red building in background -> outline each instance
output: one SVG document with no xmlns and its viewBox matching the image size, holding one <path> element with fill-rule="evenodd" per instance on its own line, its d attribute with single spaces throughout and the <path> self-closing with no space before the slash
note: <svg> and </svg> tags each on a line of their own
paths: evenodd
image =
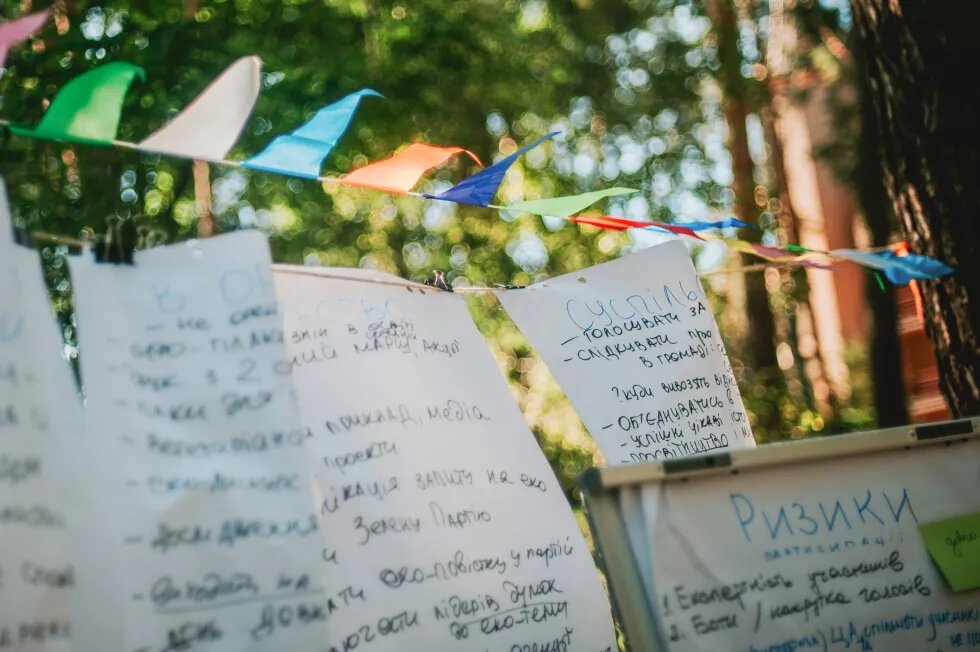
<svg viewBox="0 0 980 652">
<path fill-rule="evenodd" d="M 940 390 L 938 374 L 933 347 L 926 333 L 917 307 L 915 294 L 910 287 L 898 287 L 896 293 L 898 313 L 898 328 L 902 357 L 902 371 L 910 422 L 915 423 L 942 420 L 950 418 L 950 412 Z"/>
</svg>

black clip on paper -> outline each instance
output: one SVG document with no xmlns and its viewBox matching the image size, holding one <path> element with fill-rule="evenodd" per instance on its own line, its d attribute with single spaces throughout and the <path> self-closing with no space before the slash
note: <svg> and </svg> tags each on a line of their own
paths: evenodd
<svg viewBox="0 0 980 652">
<path fill-rule="evenodd" d="M 111 216 L 106 219 L 107 229 L 101 244 L 96 246 L 94 251 L 96 262 L 102 263 L 134 265 L 133 256 L 136 243 L 132 237 L 124 237 L 123 226 L 123 220 L 117 216 Z"/>
<path fill-rule="evenodd" d="M 35 248 L 35 242 L 32 233 L 28 230 L 24 228 L 16 226 L 11 223 L 10 225 L 11 231 L 10 236 L 15 244 L 28 248 Z M 2 183 L 2 178 L 0 178 L 0 183 Z"/>
<path fill-rule="evenodd" d="M 151 227 L 146 225 L 142 225 L 136 228 L 137 237 L 136 246 L 136 250 L 145 250 L 166 244 L 168 237 L 167 233 L 161 229 Z"/>
<path fill-rule="evenodd" d="M 424 285 L 438 288 L 448 292 L 453 292 L 452 287 L 447 283 L 444 271 L 433 270 L 434 278 L 425 280 Z"/>
<path fill-rule="evenodd" d="M 35 241 L 31 232 L 25 228 L 15 227 L 13 230 L 13 241 L 18 245 L 31 249 L 35 249 Z"/>
</svg>

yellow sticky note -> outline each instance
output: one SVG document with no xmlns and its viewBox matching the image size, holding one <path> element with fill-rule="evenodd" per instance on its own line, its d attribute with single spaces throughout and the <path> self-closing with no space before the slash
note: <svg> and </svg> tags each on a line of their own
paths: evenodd
<svg viewBox="0 0 980 652">
<path fill-rule="evenodd" d="M 980 588 L 980 512 L 920 525 L 918 529 L 930 554 L 954 591 L 963 591 Z"/>
</svg>

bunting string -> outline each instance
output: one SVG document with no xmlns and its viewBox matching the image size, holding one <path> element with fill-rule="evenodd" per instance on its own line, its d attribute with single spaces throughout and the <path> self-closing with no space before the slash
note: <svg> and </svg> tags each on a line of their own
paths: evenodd
<svg viewBox="0 0 980 652">
<path fill-rule="evenodd" d="M 102 244 L 105 236 L 95 236 L 89 239 L 76 238 L 42 231 L 31 231 L 30 235 L 34 241 L 84 249 L 93 248 Z M 772 261 L 750 265 L 732 266 L 708 270 L 701 270 L 696 273 L 700 277 L 731 274 L 740 274 L 761 271 L 774 267 L 798 267 L 798 261 Z M 510 289 L 523 289 L 520 287 L 498 286 L 496 287 L 454 287 L 452 292 L 465 293 L 496 292 Z M 142 234 L 142 238 L 152 241 L 149 246 L 165 245 L 165 235 L 161 234 Z M 905 247 L 905 242 L 887 247 L 870 248 L 868 252 L 888 252 Z M 828 266 L 814 263 L 810 266 L 822 269 L 830 269 L 832 265 L 850 261 L 828 261 Z M 403 285 L 431 288 L 431 286 L 404 279 Z M 343 280 L 367 281 L 362 278 L 331 276 Z M 315 272 L 311 270 L 310 274 L 324 275 L 319 271 Z M 291 270 L 295 270 L 295 266 L 285 266 Z M 157 242 L 153 245 L 152 240 L 155 235 Z M 295 271 L 289 273 L 300 273 Z"/>
<path fill-rule="evenodd" d="M 374 89 L 360 89 L 318 110 L 310 119 L 289 133 L 275 137 L 261 152 L 241 162 L 227 159 L 250 117 L 261 88 L 261 61 L 256 55 L 237 59 L 169 122 L 136 144 L 116 139 L 124 99 L 133 82 L 146 79 L 142 68 L 127 62 L 107 62 L 72 79 L 61 88 L 36 126 L 19 125 L 0 119 L 15 136 L 121 148 L 306 179 L 328 184 L 367 188 L 395 194 L 564 219 L 569 222 L 609 230 L 645 229 L 706 241 L 722 241 L 733 250 L 753 255 L 766 261 L 761 267 L 776 264 L 829 270 L 829 263 L 848 261 L 883 274 L 891 283 L 902 285 L 918 280 L 935 279 L 953 273 L 955 269 L 933 258 L 908 252 L 906 247 L 879 251 L 848 249 L 822 251 L 791 244 L 778 247 L 728 237 L 700 236 L 699 232 L 760 228 L 733 217 L 715 221 L 693 221 L 670 223 L 633 220 L 621 217 L 580 213 L 602 199 L 639 192 L 633 188 L 615 187 L 570 196 L 523 200 L 505 207 L 492 201 L 508 170 L 523 154 L 560 135 L 553 131 L 484 168 L 476 155 L 461 147 L 412 143 L 386 159 L 367 164 L 341 176 L 321 175 L 321 168 L 350 125 L 362 100 L 384 97 Z M 434 194 L 412 190 L 427 172 L 463 153 L 483 168 L 444 191 Z M 0 24 L 0 67 L 9 49 L 41 29 L 49 16 L 45 11 Z"/>
</svg>

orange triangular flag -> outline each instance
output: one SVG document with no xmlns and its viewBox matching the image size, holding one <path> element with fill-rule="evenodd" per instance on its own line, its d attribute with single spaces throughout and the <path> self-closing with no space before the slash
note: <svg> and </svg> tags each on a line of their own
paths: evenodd
<svg viewBox="0 0 980 652">
<path fill-rule="evenodd" d="M 471 152 L 459 147 L 440 147 L 419 143 L 414 143 L 390 158 L 366 165 L 351 172 L 340 180 L 340 184 L 365 187 L 394 192 L 408 192 L 414 187 L 425 172 L 443 163 L 456 154 L 465 153 L 482 166 L 480 160 Z"/>
</svg>

